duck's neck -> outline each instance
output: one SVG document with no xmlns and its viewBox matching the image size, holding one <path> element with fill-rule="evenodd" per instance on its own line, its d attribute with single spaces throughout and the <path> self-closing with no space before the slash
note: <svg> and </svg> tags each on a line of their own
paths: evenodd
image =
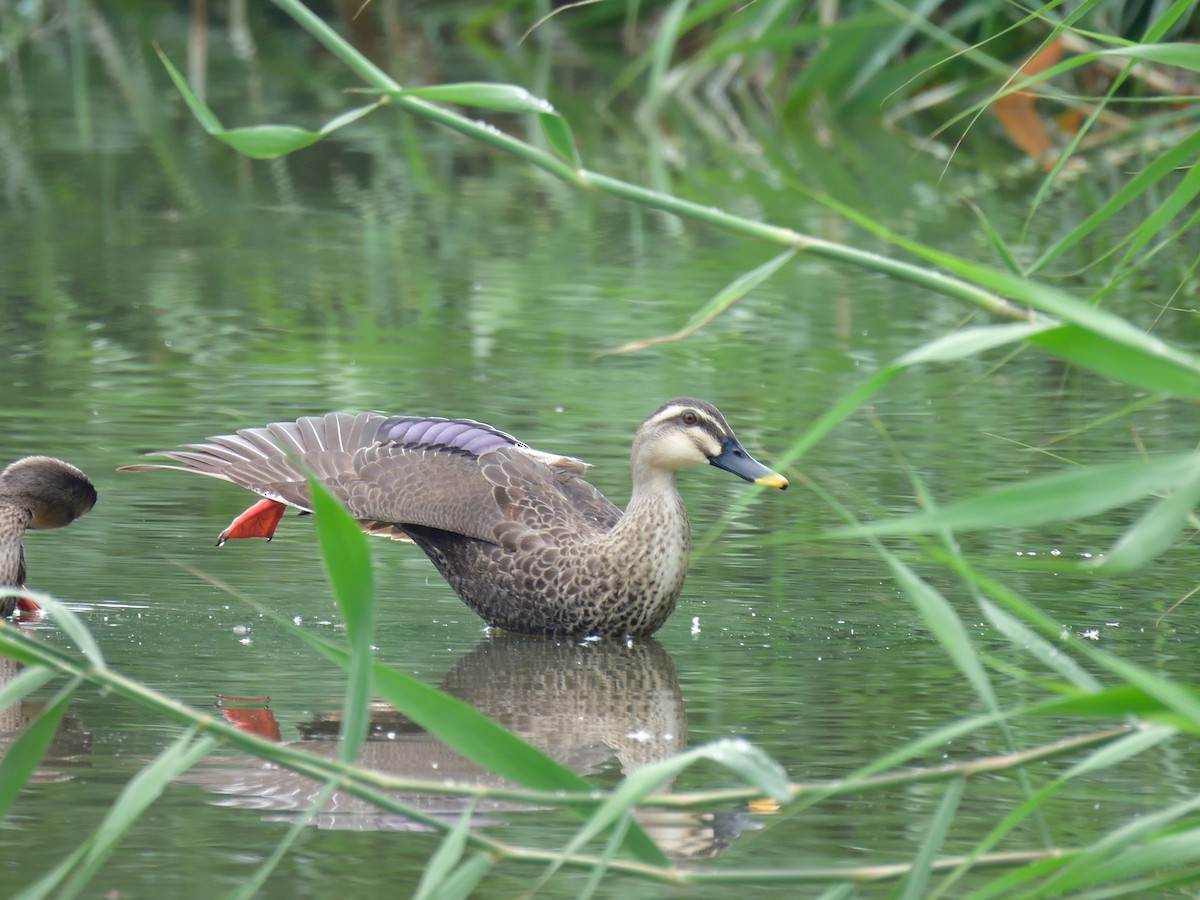
<svg viewBox="0 0 1200 900">
<path fill-rule="evenodd" d="M 29 515 L 26 510 L 10 503 L 0 500 L 0 586 L 21 586 L 25 578 L 25 568 L 22 547 L 22 538 Z"/>
<path fill-rule="evenodd" d="M 610 538 L 616 546 L 644 548 L 651 551 L 645 558 L 652 558 L 672 569 L 685 570 L 690 549 L 690 532 L 686 511 L 676 486 L 674 472 L 647 468 L 639 471 L 635 466 L 632 495 L 624 515 L 610 534 Z"/>
</svg>

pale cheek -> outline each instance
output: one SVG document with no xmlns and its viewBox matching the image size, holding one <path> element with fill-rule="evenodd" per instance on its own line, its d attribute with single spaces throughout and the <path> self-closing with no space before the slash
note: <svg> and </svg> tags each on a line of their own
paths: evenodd
<svg viewBox="0 0 1200 900">
<path fill-rule="evenodd" d="M 708 458 L 692 441 L 676 437 L 669 441 L 659 448 L 660 458 L 664 467 L 678 470 L 685 467 L 702 465 L 708 462 Z"/>
<path fill-rule="evenodd" d="M 677 469 L 705 464 L 709 460 L 693 448 L 678 448 L 671 453 L 667 460 L 671 467 Z"/>
</svg>

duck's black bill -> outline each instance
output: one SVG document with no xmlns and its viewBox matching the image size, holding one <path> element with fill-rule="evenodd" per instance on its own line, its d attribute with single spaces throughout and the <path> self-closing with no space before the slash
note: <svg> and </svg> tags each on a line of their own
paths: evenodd
<svg viewBox="0 0 1200 900">
<path fill-rule="evenodd" d="M 719 454 L 709 459 L 710 464 L 757 484 L 780 489 L 787 489 L 789 483 L 785 477 L 771 470 L 756 460 L 733 438 L 727 438 L 723 444 Z"/>
</svg>

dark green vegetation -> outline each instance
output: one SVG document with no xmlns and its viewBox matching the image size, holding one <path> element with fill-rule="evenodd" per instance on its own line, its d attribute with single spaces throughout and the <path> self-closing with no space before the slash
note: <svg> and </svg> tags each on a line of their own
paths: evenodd
<svg viewBox="0 0 1200 900">
<path fill-rule="evenodd" d="M 183 37 L 174 19 L 143 18 L 134 41 L 86 2 L 61 21 L 5 12 L 10 71 L 47 56 L 61 67 L 60 97 L 22 95 L 14 77 L 5 133 L 9 171 L 36 168 L 21 152 L 21 119 L 40 103 L 68 105 L 81 146 L 130 141 L 122 129 L 101 130 L 87 71 L 117 83 L 165 181 L 143 180 L 146 157 L 104 156 L 97 174 L 116 251 L 97 270 L 116 285 L 128 246 L 151 237 L 122 226 L 142 190 L 180 217 L 202 207 L 225 209 L 224 231 L 182 287 L 164 265 L 144 298 L 117 297 L 90 350 L 89 398 L 100 406 L 141 378 L 179 379 L 164 393 L 195 418 L 225 395 L 194 384 L 197 371 L 217 385 L 263 368 L 256 353 L 305 369 L 273 335 L 314 332 L 327 379 L 270 402 L 289 414 L 330 392 L 347 405 L 385 403 L 353 378 L 376 355 L 409 360 L 402 375 L 440 399 L 446 378 L 475 378 L 447 412 L 481 412 L 499 389 L 483 376 L 520 367 L 504 347 L 505 323 L 544 335 L 544 379 L 567 382 L 576 394 L 638 354 L 583 361 L 620 343 L 595 340 L 619 331 L 639 349 L 661 334 L 721 336 L 704 350 L 659 346 L 687 375 L 751 404 L 763 385 L 804 395 L 757 406 L 799 477 L 828 443 L 841 441 L 806 480 L 810 498 L 787 526 L 746 531 L 769 514 L 732 495 L 723 522 L 745 542 L 778 550 L 779 581 L 797 582 L 818 557 L 877 555 L 875 599 L 902 596 L 953 676 L 936 684 L 970 686 L 953 715 L 880 736 L 885 748 L 862 760 L 815 731 L 786 763 L 838 777 L 790 783 L 753 743 L 721 739 L 645 765 L 602 791 L 425 686 L 372 660 L 374 596 L 359 539 L 330 508 L 317 521 L 347 639 L 332 643 L 295 628 L 296 640 L 348 672 L 336 760 L 260 740 L 107 667 L 110 651 L 69 609 L 55 606 L 53 622 L 78 648 L 70 652 L 6 627 L 0 648 L 28 666 L 2 688 L 0 707 L 39 691 L 49 702 L 0 762 L 0 802 L 7 809 L 32 773 L 72 699 L 98 686 L 182 730 L 127 786 L 89 842 L 66 848 L 59 867 L 21 873 L 32 895 L 80 891 L 170 781 L 225 742 L 446 833 L 419 877 L 428 894 L 460 895 L 491 869 L 520 869 L 526 887 L 565 868 L 586 873 L 566 891 L 638 890 L 643 883 L 777 883 L 846 897 L 876 879 L 897 896 L 1035 896 L 1190 891 L 1200 874 L 1193 738 L 1200 725 L 1192 635 L 1159 652 L 1092 642 L 1058 610 L 1072 599 L 1118 590 L 1136 610 L 1171 566 L 1194 567 L 1187 538 L 1200 490 L 1200 459 L 1190 425 L 1200 388 L 1195 336 L 1198 53 L 1192 3 L 1049 5 L 1023 20 L 1007 4 L 845 4 L 824 24 L 802 3 L 583 6 L 540 25 L 517 50 L 516 37 L 540 12 L 444 6 L 366 57 L 296 5 L 279 3 L 337 63 L 285 42 L 287 20 L 254 21 L 262 59 L 236 93 L 187 101 L 207 131 L 255 157 L 307 151 L 257 169 L 203 141 L 172 140 L 183 119 L 150 44 L 181 66 Z M 761 818 L 766 836 L 868 808 L 875 790 L 925 800 L 908 824 L 918 837 L 880 857 L 727 860 L 671 865 L 646 838 L 650 809 L 717 810 L 764 795 L 782 803 L 780 815 Z M 628 273 L 587 297 L 587 324 L 575 332 L 538 314 L 554 249 L 532 228 L 503 302 L 463 307 L 425 288 L 441 268 L 460 274 L 444 294 L 468 294 L 487 264 L 501 268 L 482 222 L 503 220 L 514 205 L 533 207 L 546 232 L 568 231 L 579 256 L 625 253 L 600 240 L 598 223 L 617 218 L 627 247 L 657 230 L 691 240 L 676 256 L 632 253 Z M 82 314 L 56 278 L 75 248 L 71 221 L 35 214 L 78 185 L 50 176 L 7 179 L 8 203 L 33 211 L 34 235 L 8 235 L 29 252 L 20 287 L 0 297 L 18 379 L 54 386 L 54 354 L 80 352 L 65 337 Z M 375 695 L 514 786 L 461 786 L 383 776 L 353 766 Z M 292 258 L 255 253 L 255 230 L 312 179 L 328 179 L 341 203 L 363 213 L 357 272 L 332 285 L 338 223 L 297 216 Z M 1082 118 L 1044 171 L 1012 150 L 987 110 L 999 97 L 1036 91 L 1039 115 L 1075 110 Z M 1125 766 L 1173 772 L 1168 791 L 1117 820 L 1083 823 L 1108 772 Z M 554 829 L 510 836 L 475 826 L 474 811 L 493 800 L 567 808 Z M 707 264 L 712 288 L 687 322 L 660 311 L 640 288 Z M 1059 422 L 1050 403 L 1031 421 L 1017 389 L 1030 358 L 1052 390 L 1089 397 Z M 859 741 L 899 698 L 830 684 L 808 714 L 862 704 Z M 434 241 L 393 241 L 401 217 L 433 235 L 439 192 L 481 198 Z M 920 190 L 895 191 L 896 157 L 858 138 L 882 119 L 915 150 L 906 163 Z M 430 817 L 381 792 L 458 794 L 458 816 Z M 306 836 L 304 809 L 244 890 L 252 893 Z M 952 420 L 980 403 L 994 404 L 990 441 L 962 442 Z M 906 391 L 925 391 L 939 418 L 915 426 L 885 413 Z M 473 52 L 464 77 L 421 77 L 448 40 Z M 891 474 L 848 488 L 832 466 L 860 453 Z M 833 320 L 837 347 L 804 342 L 796 306 Z M 1019 75 L 1020 62 L 1055 38 L 1064 42 L 1062 59 L 1036 75 Z M 306 128 L 268 126 L 287 92 L 302 93 Z M 365 155 L 391 200 L 360 190 L 349 156 Z M 246 45 L 211 41 L 214 66 L 236 67 Z M 655 793 L 700 760 L 720 762 L 673 793 Z M 379 4 L 365 22 L 412 26 L 395 5 Z M 658 392 L 662 373 L 640 369 L 622 388 Z M 622 75 L 592 86 L 603 56 L 622 55 Z M 770 610 L 785 621 L 806 589 L 792 588 Z M 559 291 L 577 293 L 569 259 L 554 271 Z M 1037 558 L 996 551 L 1015 532 Z M 446 130 L 477 140 L 478 153 L 453 151 Z M 876 299 L 885 311 L 870 320 L 847 297 Z M 1099 552 L 1046 559 L 1059 541 Z M 911 664 L 906 644 L 886 660 L 902 674 Z M 913 666 L 912 692 L 921 692 L 934 668 Z M 1018 187 L 1029 196 L 1017 216 L 1003 199 Z M 1098 453 L 1086 438 L 1101 431 L 1120 436 Z M 258 208 L 223 186 L 243 178 Z M 1043 120 L 1016 109 L 1016 134 Z M 127 486 L 110 482 L 94 517 Z M 737 314 L 791 325 L 778 334 Z M 133 360 L 165 353 L 167 361 L 141 370 Z M 507 152 L 524 174 L 499 176 Z M 660 398 L 625 401 L 644 415 Z M 422 339 L 371 340 L 406 329 Z M 718 790 L 729 770 L 746 786 Z M 821 381 L 795 377 L 820 362 Z M 545 399 L 521 382 L 529 408 Z M 956 765 L 936 766 L 949 743 Z M 574 414 L 583 435 L 598 421 Z M 115 387 L 110 370 L 135 372 Z M 745 691 L 729 705 L 760 703 Z"/>
</svg>

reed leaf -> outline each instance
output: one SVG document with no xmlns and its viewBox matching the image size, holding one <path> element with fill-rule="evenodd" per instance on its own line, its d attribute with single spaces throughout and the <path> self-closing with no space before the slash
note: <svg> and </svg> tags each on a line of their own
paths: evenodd
<svg viewBox="0 0 1200 900">
<path fill-rule="evenodd" d="M 948 782 L 937 810 L 926 831 L 910 870 L 892 895 L 900 900 L 920 900 L 928 896 L 928 887 L 933 865 L 953 825 L 957 811 L 966 787 L 966 780 L 959 779 Z"/>
<path fill-rule="evenodd" d="M 921 578 L 899 559 L 881 547 L 877 547 L 897 582 L 917 610 L 926 626 L 939 642 L 950 658 L 970 683 L 979 697 L 989 709 L 998 710 L 999 706 L 989 678 L 980 660 L 978 652 L 959 616 L 941 593 Z"/>
<path fill-rule="evenodd" d="M 168 784 L 214 750 L 217 745 L 216 739 L 210 736 L 197 736 L 197 729 L 187 730 L 152 762 L 131 779 L 107 813 L 92 837 L 35 884 L 18 895 L 22 900 L 47 896 L 52 893 L 57 898 L 72 898 L 80 895 L 114 850 L 120 841 L 148 807 L 159 797 Z"/>
<path fill-rule="evenodd" d="M 30 597 L 41 606 L 46 613 L 53 616 L 55 623 L 74 643 L 79 650 L 90 663 L 99 668 L 106 668 L 105 658 L 99 644 L 80 616 L 66 604 L 51 596 L 24 588 L 22 593 Z"/>
<path fill-rule="evenodd" d="M 690 336 L 768 280 L 795 256 L 796 251 L 789 250 L 772 258 L 754 269 L 740 275 L 715 295 L 700 309 L 694 313 L 683 328 L 670 334 L 634 340 L 596 354 L 597 358 L 607 355 L 636 351 L 660 343 L 678 341 Z"/>
<path fill-rule="evenodd" d="M 1080 691 L 1095 692 L 1102 690 L 1102 684 L 1070 656 L 1062 652 L 1059 648 L 1042 637 L 1020 620 L 985 598 L 980 601 L 980 608 L 989 623 L 1015 646 L 1021 649 Z"/>
<path fill-rule="evenodd" d="M 0 712 L 6 711 L 9 707 L 18 703 L 56 677 L 54 670 L 38 665 L 34 662 L 15 675 L 0 682 Z M 4 813 L 0 809 L 0 817 Z"/>
<path fill-rule="evenodd" d="M 156 48 L 159 57 L 175 85 L 192 113 L 208 134 L 248 157 L 256 159 L 270 159 L 279 157 L 314 144 L 333 132 L 357 120 L 376 108 L 378 104 L 353 109 L 334 118 L 318 131 L 311 131 L 288 125 L 261 125 L 230 129 L 224 128 L 216 116 L 190 89 L 186 81 L 161 50 Z"/>
<path fill-rule="evenodd" d="M 840 528 L 831 533 L 840 536 L 932 533 L 946 529 L 964 531 L 1040 525 L 1049 522 L 1082 518 L 1163 492 L 1196 489 L 1195 481 L 1200 477 L 1200 453 L 1187 452 L 1149 459 L 1079 468 L 1020 482 L 927 512 L 900 518 Z"/>
<path fill-rule="evenodd" d="M 365 537 L 357 524 L 341 506 L 315 478 L 309 477 L 309 488 L 323 562 L 340 611 L 344 619 L 350 650 L 348 681 L 344 703 L 339 758 L 348 763 L 355 760 L 369 729 L 371 675 L 373 667 L 374 591 L 371 560 Z"/>
<path fill-rule="evenodd" d="M 0 758 L 0 820 L 5 815 L 42 760 L 53 739 L 64 714 L 81 680 L 76 678 L 71 680 L 20 733 Z M 14 678 L 13 683 L 20 682 L 13 693 L 5 692 L 9 697 L 20 697 L 46 681 L 43 670 L 29 670 Z"/>
<path fill-rule="evenodd" d="M 427 863 L 412 900 L 455 900 L 468 897 L 491 867 L 491 860 L 485 855 L 479 854 L 462 863 L 477 802 L 471 801 L 466 806 L 454 827 L 444 837 L 438 849 Z"/>
<path fill-rule="evenodd" d="M 431 101 L 513 113 L 556 114 L 553 106 L 546 100 L 533 94 L 525 88 L 514 85 L 478 82 L 446 83 L 416 88 L 382 91 L 380 95 L 391 98 L 413 97 Z"/>
<path fill-rule="evenodd" d="M 664 760 L 655 761 L 627 774 L 623 781 L 592 814 L 575 836 L 564 848 L 559 859 L 550 865 L 537 884 L 542 885 L 557 871 L 566 858 L 576 853 L 586 844 L 607 829 L 630 816 L 634 807 L 662 785 L 702 759 L 715 762 L 728 769 L 742 780 L 778 802 L 783 803 L 791 799 L 791 789 L 784 770 L 757 747 L 742 739 L 727 738 L 703 745 Z"/>
</svg>

